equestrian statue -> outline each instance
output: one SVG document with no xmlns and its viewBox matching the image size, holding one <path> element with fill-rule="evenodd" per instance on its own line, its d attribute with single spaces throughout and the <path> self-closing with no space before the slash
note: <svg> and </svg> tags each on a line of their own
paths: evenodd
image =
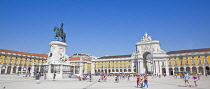
<svg viewBox="0 0 210 89">
<path fill-rule="evenodd" d="M 55 26 L 54 29 L 54 30 L 56 34 L 54 37 L 56 39 L 57 36 L 59 42 L 59 37 L 63 38 L 62 39 L 62 41 L 60 41 L 66 43 L 66 39 L 65 41 L 66 35 L 63 31 L 63 24 L 64 26 L 63 22 L 60 27 L 61 28 L 59 28 Z"/>
</svg>

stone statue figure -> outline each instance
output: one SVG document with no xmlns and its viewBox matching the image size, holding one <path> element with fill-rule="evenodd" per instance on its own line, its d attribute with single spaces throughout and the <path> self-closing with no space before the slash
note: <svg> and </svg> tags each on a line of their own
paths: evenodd
<svg viewBox="0 0 210 89">
<path fill-rule="evenodd" d="M 149 36 L 146 32 L 141 40 L 143 42 L 153 41 L 152 40 L 151 36 Z"/>
<path fill-rule="evenodd" d="M 66 43 L 66 39 L 65 41 L 66 35 L 63 31 L 63 22 L 60 27 L 61 28 L 56 27 L 55 25 L 54 30 L 56 34 L 54 37 L 55 37 L 55 40 L 57 36 L 58 40 L 59 42 L 59 37 L 63 38 L 62 39 L 62 41 L 60 41 Z"/>
</svg>

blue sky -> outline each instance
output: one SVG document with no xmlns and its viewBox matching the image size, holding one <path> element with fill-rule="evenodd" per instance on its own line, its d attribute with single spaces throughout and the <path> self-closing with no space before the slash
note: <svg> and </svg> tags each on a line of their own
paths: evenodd
<svg viewBox="0 0 210 89">
<path fill-rule="evenodd" d="M 146 31 L 151 36 L 153 40 L 159 40 L 161 43 L 161 48 L 166 52 L 178 50 L 196 49 L 203 48 L 210 48 L 210 0 L 0 0 L 0 32 L 1 36 L 0 43 L 0 49 L 5 49 L 10 50 L 27 52 L 45 54 L 49 53 L 49 44 L 54 38 L 55 33 L 53 31 L 54 26 L 59 26 L 64 22 L 64 31 L 67 35 L 67 55 L 70 56 L 75 53 L 84 53 L 97 56 L 99 57 L 107 55 L 121 55 L 132 54 L 135 50 L 135 44 L 140 41 Z"/>
</svg>

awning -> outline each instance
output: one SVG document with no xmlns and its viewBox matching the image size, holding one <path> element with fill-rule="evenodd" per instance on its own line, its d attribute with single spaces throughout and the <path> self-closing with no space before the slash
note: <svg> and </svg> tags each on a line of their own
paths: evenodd
<svg viewBox="0 0 210 89">
<path fill-rule="evenodd" d="M 109 72 L 112 73 L 120 74 L 123 73 L 136 73 L 134 72 Z"/>
</svg>

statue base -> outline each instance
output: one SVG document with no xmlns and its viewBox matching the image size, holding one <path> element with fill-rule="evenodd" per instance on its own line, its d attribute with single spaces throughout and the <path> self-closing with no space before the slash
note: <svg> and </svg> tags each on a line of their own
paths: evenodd
<svg viewBox="0 0 210 89">
<path fill-rule="evenodd" d="M 50 44 L 50 52 L 48 54 L 47 63 L 45 64 L 47 79 L 53 79 L 54 75 L 55 74 L 56 74 L 55 79 L 58 78 L 63 78 L 68 77 L 69 73 L 68 75 L 68 70 L 70 73 L 70 67 L 71 67 L 69 62 L 66 62 L 68 58 L 68 56 L 66 54 L 66 50 L 67 44 L 59 41 L 52 41 Z"/>
<path fill-rule="evenodd" d="M 47 79 L 53 79 L 54 75 L 55 74 L 56 74 L 55 79 L 59 79 L 68 78 L 70 70 L 67 69 L 70 69 L 71 65 L 70 67 L 70 64 L 49 64 L 51 65 L 46 65 L 48 69 L 48 73 L 45 75 L 47 75 Z"/>
</svg>

